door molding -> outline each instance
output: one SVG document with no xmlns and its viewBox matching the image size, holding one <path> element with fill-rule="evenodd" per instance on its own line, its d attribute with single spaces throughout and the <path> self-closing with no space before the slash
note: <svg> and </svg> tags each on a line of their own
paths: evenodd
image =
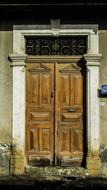
<svg viewBox="0 0 107 190">
<path fill-rule="evenodd" d="M 49 25 L 39 25 L 31 26 L 25 25 L 23 26 L 13 26 L 13 54 L 9 55 L 11 62 L 12 67 L 13 65 L 13 103 L 12 114 L 13 112 L 12 121 L 12 144 L 15 145 L 15 149 L 11 158 L 11 173 L 17 174 L 24 173 L 25 169 L 27 165 L 25 153 L 25 71 L 26 61 L 43 61 L 43 60 L 47 62 L 51 59 L 55 61 L 56 57 L 55 56 L 43 57 L 39 56 L 35 58 L 31 56 L 29 59 L 25 53 L 25 37 L 28 35 L 42 36 L 49 35 L 49 36 L 54 35 L 86 35 L 88 38 L 87 46 L 88 46 L 87 54 L 84 57 L 87 63 L 86 65 L 87 69 L 87 96 L 86 100 L 87 104 L 87 137 L 88 151 L 86 163 L 87 168 L 89 173 L 95 175 L 100 173 L 101 165 L 99 155 L 100 136 L 99 127 L 100 122 L 99 120 L 100 116 L 99 107 L 99 99 L 97 93 L 99 86 L 99 68 L 100 64 L 101 54 L 99 54 L 99 44 L 98 25 L 77 25 L 61 25 L 57 28 L 52 27 Z M 81 58 L 81 56 L 65 56 L 57 57 L 58 61 L 64 60 L 62 61 L 76 62 L 76 60 Z"/>
</svg>

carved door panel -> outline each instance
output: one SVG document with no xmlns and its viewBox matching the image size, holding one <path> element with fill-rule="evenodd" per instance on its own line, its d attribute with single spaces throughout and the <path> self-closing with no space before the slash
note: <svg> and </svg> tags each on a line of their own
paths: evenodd
<svg viewBox="0 0 107 190">
<path fill-rule="evenodd" d="M 76 64 L 58 63 L 43 63 L 27 64 L 26 75 L 26 137 L 26 153 L 31 161 L 34 157 L 35 165 L 46 165 L 50 164 L 63 165 L 76 165 L 81 163 L 83 156 L 83 78 L 80 69 Z"/>
<path fill-rule="evenodd" d="M 56 134 L 56 162 L 59 162 L 59 164 L 64 165 L 80 165 L 82 160 L 83 154 L 83 78 L 79 67 L 75 64 L 60 64 L 60 63 L 56 65 L 56 121 L 56 129 L 57 127 Z"/>
<path fill-rule="evenodd" d="M 53 160 L 54 138 L 54 100 L 53 96 L 54 88 L 54 64 L 45 64 L 39 63 L 41 64 L 27 64 L 26 75 L 26 123 L 27 127 L 26 132 L 26 146 L 27 154 L 30 161 L 34 158 L 35 162 L 35 165 L 42 164 L 52 164 Z"/>
</svg>

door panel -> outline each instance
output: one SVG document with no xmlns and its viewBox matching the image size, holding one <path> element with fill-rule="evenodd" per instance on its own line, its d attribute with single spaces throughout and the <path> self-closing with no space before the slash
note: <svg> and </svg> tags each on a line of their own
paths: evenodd
<svg viewBox="0 0 107 190">
<path fill-rule="evenodd" d="M 56 141 L 57 141 L 56 146 L 56 156 L 57 156 L 56 160 L 62 165 L 66 165 L 81 164 L 81 162 L 83 155 L 83 118 L 83 80 L 81 72 L 79 67 L 75 64 L 62 64 L 60 63 L 56 65 L 56 114 L 57 122 L 56 126 L 57 130 Z"/>
<path fill-rule="evenodd" d="M 83 157 L 83 77 L 81 73 L 81 69 L 76 64 L 64 63 L 57 63 L 41 63 L 27 64 L 26 75 L 26 137 L 26 153 L 29 160 L 35 160 L 35 165 L 55 164 L 56 165 L 80 165 Z"/>
<path fill-rule="evenodd" d="M 41 160 L 41 163 L 45 162 L 46 159 L 48 163 L 51 163 L 53 160 L 54 138 L 53 131 L 54 133 L 54 99 L 51 97 L 51 93 L 54 89 L 54 65 L 52 64 L 46 64 L 42 63 L 44 64 L 27 64 L 26 79 L 26 107 L 27 115 L 26 113 L 27 122 L 26 120 L 27 128 L 26 133 L 27 131 L 26 138 L 27 142 L 26 143 L 27 145 L 26 150 L 27 148 L 27 153 L 29 160 L 33 158 L 35 158 L 36 165 L 37 163 L 38 165 Z"/>
</svg>

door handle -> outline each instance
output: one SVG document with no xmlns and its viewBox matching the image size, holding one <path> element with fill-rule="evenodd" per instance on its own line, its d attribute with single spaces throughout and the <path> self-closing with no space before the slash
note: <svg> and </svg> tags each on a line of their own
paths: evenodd
<svg viewBox="0 0 107 190">
<path fill-rule="evenodd" d="M 72 108 L 70 108 L 69 107 L 68 112 L 74 112 L 76 111 Z"/>
</svg>

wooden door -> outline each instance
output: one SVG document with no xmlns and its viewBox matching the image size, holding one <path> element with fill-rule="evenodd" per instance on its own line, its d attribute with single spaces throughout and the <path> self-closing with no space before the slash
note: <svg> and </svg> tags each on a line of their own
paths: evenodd
<svg viewBox="0 0 107 190">
<path fill-rule="evenodd" d="M 40 63 L 36 64 L 27 64 L 26 75 L 26 127 L 26 152 L 30 163 L 30 160 L 34 160 L 34 164 L 36 165 L 51 164 L 53 163 L 54 143 L 54 64 L 51 64 Z"/>
<path fill-rule="evenodd" d="M 41 63 L 27 64 L 26 79 L 26 127 L 26 150 L 29 160 L 34 158 L 35 162 L 35 165 L 45 165 L 49 164 L 62 165 L 80 165 L 83 157 L 83 78 L 81 73 L 81 69 L 75 64 L 71 63 L 57 63 Z"/>
<path fill-rule="evenodd" d="M 57 162 L 61 165 L 80 165 L 83 157 L 83 79 L 80 68 L 75 64 L 65 64 L 57 63 L 56 66 L 56 121 L 56 162 Z"/>
</svg>

